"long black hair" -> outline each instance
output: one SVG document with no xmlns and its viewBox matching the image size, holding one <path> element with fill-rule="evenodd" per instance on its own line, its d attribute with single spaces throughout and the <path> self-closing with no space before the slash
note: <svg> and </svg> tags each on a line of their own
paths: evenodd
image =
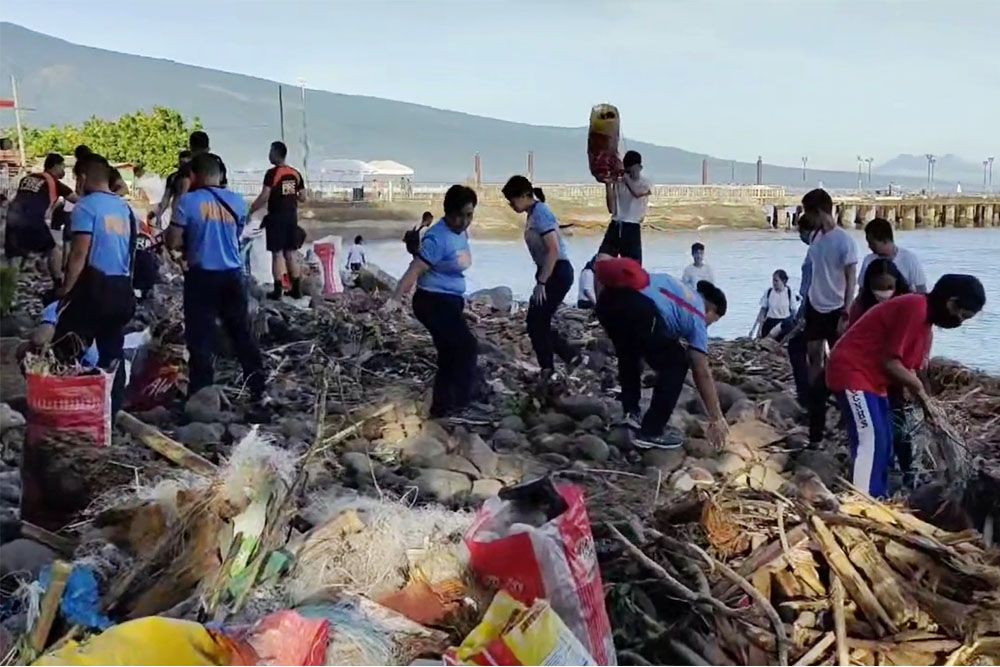
<svg viewBox="0 0 1000 667">
<path fill-rule="evenodd" d="M 546 200 L 543 190 L 541 188 L 533 186 L 529 179 L 521 175 L 516 175 L 511 177 L 503 187 L 502 193 L 506 199 L 511 200 L 517 197 L 532 195 L 539 201 L 544 203 Z"/>
<path fill-rule="evenodd" d="M 876 258 L 869 265 L 865 271 L 858 300 L 865 312 L 878 302 L 870 285 L 876 276 L 889 275 L 895 277 L 896 288 L 893 296 L 897 296 L 910 293 L 911 288 L 896 266 L 891 260 L 884 258 Z"/>
</svg>

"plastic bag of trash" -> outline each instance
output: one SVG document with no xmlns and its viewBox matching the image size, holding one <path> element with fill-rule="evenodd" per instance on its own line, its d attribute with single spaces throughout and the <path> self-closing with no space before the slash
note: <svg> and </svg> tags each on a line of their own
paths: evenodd
<svg viewBox="0 0 1000 667">
<path fill-rule="evenodd" d="M 624 169 L 620 149 L 620 116 L 617 108 L 609 104 L 598 104 L 591 109 L 587 149 L 590 171 L 598 182 L 606 183 L 613 180 L 623 173 Z"/>
<path fill-rule="evenodd" d="M 617 664 L 609 621 L 604 603 L 603 587 L 592 534 L 581 489 L 573 485 L 554 485 L 548 477 L 524 484 L 505 489 L 485 502 L 465 538 L 470 554 L 470 567 L 490 588 L 507 591 L 523 604 L 530 605 L 537 599 L 547 599 L 554 610 L 600 665 Z"/>
<path fill-rule="evenodd" d="M 329 622 L 324 619 L 308 619 L 293 610 L 281 610 L 267 615 L 259 620 L 250 630 L 246 639 L 258 655 L 258 665 L 278 665 L 307 666 L 324 665 L 329 635 Z"/>
<path fill-rule="evenodd" d="M 57 649 L 44 655 L 32 664 L 39 665 L 257 665 L 257 655 L 248 644 L 208 629 L 198 622 L 153 616 L 129 621 L 115 626 L 83 642 L 69 641 Z"/>
<path fill-rule="evenodd" d="M 482 621 L 465 639 L 459 647 L 447 649 L 443 661 L 449 665 L 595 665 L 594 660 L 576 637 L 545 600 L 536 600 L 530 608 L 514 599 L 504 590 L 495 596 Z"/>
</svg>

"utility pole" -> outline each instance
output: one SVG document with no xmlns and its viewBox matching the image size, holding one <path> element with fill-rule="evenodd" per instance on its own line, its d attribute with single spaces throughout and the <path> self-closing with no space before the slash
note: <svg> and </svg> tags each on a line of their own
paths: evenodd
<svg viewBox="0 0 1000 667">
<path fill-rule="evenodd" d="M 529 151 L 527 155 L 527 177 L 529 181 L 534 181 L 534 156 L 533 151 Z"/>
<path fill-rule="evenodd" d="M 18 137 L 20 161 L 20 165 L 23 169 L 26 165 L 26 159 L 23 132 L 20 116 L 20 108 L 15 77 L 11 73 L 11 80 L 16 128 Z"/>
<path fill-rule="evenodd" d="M 858 168 L 858 191 L 861 192 L 863 188 L 863 184 L 862 167 L 863 160 L 861 156 L 857 154 Z"/>
<path fill-rule="evenodd" d="M 279 82 L 278 87 L 279 117 L 280 131 L 281 140 L 284 144 L 285 138 L 284 113 L 283 100 L 283 91 L 282 86 Z"/>
<path fill-rule="evenodd" d="M 986 159 L 982 161 L 983 169 L 983 188 L 985 192 L 987 188 L 988 178 L 988 171 L 989 161 L 990 160 Z"/>
<path fill-rule="evenodd" d="M 802 165 L 802 182 L 806 184 L 807 177 L 807 173 L 806 169 L 807 167 L 808 157 L 804 155 L 801 159 Z"/>
<path fill-rule="evenodd" d="M 305 82 L 305 78 L 298 78 L 301 93 L 302 111 L 302 117 L 303 167 L 304 179 L 307 183 L 309 179 L 308 172 L 308 166 L 309 148 L 307 132 L 306 99 Z"/>
<path fill-rule="evenodd" d="M 708 158 L 703 158 L 702 162 L 701 175 L 701 180 L 703 186 L 708 184 Z"/>
<path fill-rule="evenodd" d="M 987 158 L 989 164 L 988 173 L 989 171 L 988 187 L 991 192 L 993 185 L 992 172 L 992 168 L 994 160 L 993 155 Z"/>
<path fill-rule="evenodd" d="M 933 188 L 933 167 L 932 167 L 935 157 L 933 154 L 925 154 L 927 161 L 927 187 L 928 193 L 932 192 Z"/>
<path fill-rule="evenodd" d="M 763 167 L 762 156 L 758 156 L 756 167 L 756 185 L 762 185 Z"/>
<path fill-rule="evenodd" d="M 735 173 L 735 161 L 731 161 L 731 183 L 735 185 L 736 184 Z"/>
<path fill-rule="evenodd" d="M 867 168 L 868 186 L 870 189 L 872 186 L 872 175 L 871 171 L 874 158 L 873 157 L 869 157 L 864 160 L 867 164 Z"/>
</svg>

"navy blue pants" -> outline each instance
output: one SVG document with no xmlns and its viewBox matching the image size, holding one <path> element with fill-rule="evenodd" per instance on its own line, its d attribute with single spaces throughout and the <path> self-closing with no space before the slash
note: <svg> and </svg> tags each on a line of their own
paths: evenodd
<svg viewBox="0 0 1000 667">
<path fill-rule="evenodd" d="M 889 472 L 893 459 L 893 419 L 888 397 L 869 392 L 848 390 L 838 393 L 837 398 L 846 419 L 850 445 L 852 468 L 852 484 L 875 497 L 887 497 Z"/>
<path fill-rule="evenodd" d="M 546 298 L 545 302 L 539 305 L 532 302 L 529 306 L 526 319 L 528 333 L 540 367 L 549 370 L 554 369 L 554 354 L 568 362 L 573 359 L 573 351 L 566 341 L 551 325 L 552 318 L 572 286 L 574 278 L 573 266 L 566 260 L 558 260 L 545 286 Z"/>
<path fill-rule="evenodd" d="M 437 352 L 437 371 L 435 375 L 430 416 L 435 418 L 445 416 L 466 406 L 472 401 L 477 371 L 477 343 L 464 318 L 464 297 L 418 289 L 414 294 L 412 303 L 415 317 L 429 330 Z"/>
<path fill-rule="evenodd" d="M 214 369 L 216 320 L 220 320 L 224 330 L 231 339 L 244 374 L 244 381 L 252 396 L 258 396 L 263 393 L 265 380 L 262 356 L 252 335 L 248 314 L 248 302 L 243 271 L 239 269 L 224 271 L 214 271 L 192 268 L 185 274 L 184 291 L 184 306 L 185 336 L 189 353 L 189 395 L 193 395 L 197 390 L 214 383 Z"/>
</svg>

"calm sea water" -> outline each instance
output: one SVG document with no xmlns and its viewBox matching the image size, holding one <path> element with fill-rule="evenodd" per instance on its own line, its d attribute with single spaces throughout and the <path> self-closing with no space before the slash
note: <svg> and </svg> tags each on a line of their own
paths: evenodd
<svg viewBox="0 0 1000 667">
<path fill-rule="evenodd" d="M 713 268 L 718 286 L 726 292 L 729 306 L 727 315 L 709 330 L 714 337 L 733 338 L 747 334 L 757 315 L 760 299 L 769 286 L 773 271 L 782 268 L 789 274 L 793 291 L 798 288 L 801 264 L 807 248 L 793 233 L 752 230 L 713 230 L 704 232 L 644 233 L 644 265 L 648 270 L 666 272 L 678 277 L 690 261 L 689 248 L 697 240 L 707 245 L 706 260 Z M 949 272 L 970 273 L 980 278 L 987 291 L 987 305 L 983 312 L 959 329 L 951 331 L 936 330 L 933 354 L 952 358 L 972 367 L 1000 374 L 1000 229 L 939 229 L 897 232 L 897 242 L 915 252 L 923 263 L 930 285 L 943 274 Z M 501 285 L 510 286 L 518 299 L 526 299 L 534 283 L 534 267 L 522 241 L 472 240 L 473 266 L 467 275 L 469 291 Z M 400 241 L 369 243 L 369 259 L 395 275 L 400 276 L 410 261 Z M 595 236 L 566 238 L 571 260 L 577 272 L 596 251 L 601 239 Z M 868 252 L 862 232 L 853 232 L 860 259 Z M 578 288 L 575 284 L 566 300 L 575 302 Z"/>
</svg>

